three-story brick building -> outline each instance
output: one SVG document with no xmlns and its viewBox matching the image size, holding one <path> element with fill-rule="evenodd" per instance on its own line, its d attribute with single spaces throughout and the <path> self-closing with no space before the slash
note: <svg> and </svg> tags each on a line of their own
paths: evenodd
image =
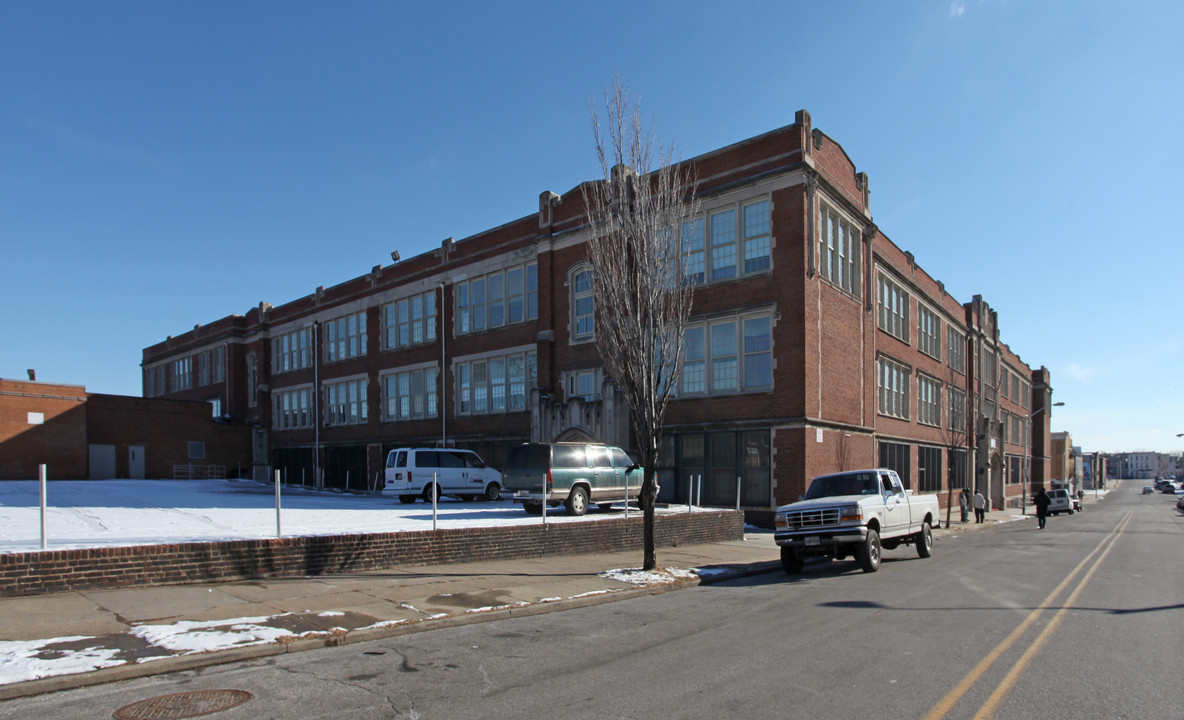
<svg viewBox="0 0 1184 720">
<path fill-rule="evenodd" d="M 1051 387 L 1046 369 L 1030 367 L 1000 339 L 998 315 L 979 297 L 961 303 L 876 227 L 868 205 L 868 179 L 834 140 L 812 126 L 809 114 L 800 110 L 793 124 L 689 160 L 698 176 L 701 214 L 684 228 L 685 276 L 696 288 L 681 379 L 666 418 L 660 500 L 685 500 L 693 492 L 706 505 L 741 505 L 760 522 L 779 504 L 796 499 L 812 476 L 838 469 L 878 465 L 894 468 L 916 492 L 943 493 L 951 487 L 981 487 L 997 507 L 1023 493 L 1023 479 L 1044 480 Z M 257 425 L 254 462 L 261 468 L 281 468 L 289 481 L 362 488 L 376 483 L 387 448 L 445 443 L 474 449 L 498 466 L 509 446 L 522 442 L 593 437 L 629 447 L 628 411 L 602 369 L 596 345 L 591 273 L 586 263 L 587 217 L 580 187 L 563 194 L 541 193 L 538 212 L 369 273 L 276 307 L 267 303 L 144 349 L 144 395 L 209 400 L 216 414 Z"/>
</svg>

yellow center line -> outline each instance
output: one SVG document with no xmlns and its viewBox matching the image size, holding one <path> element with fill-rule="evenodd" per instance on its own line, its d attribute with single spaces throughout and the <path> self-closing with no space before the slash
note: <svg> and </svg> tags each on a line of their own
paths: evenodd
<svg viewBox="0 0 1184 720">
<path fill-rule="evenodd" d="M 1129 511 L 1116 527 L 1104 538 L 1098 544 L 1045 599 L 1038 607 L 1034 610 L 1001 642 L 979 661 L 971 671 L 924 716 L 923 720 L 939 720 L 945 716 L 995 662 L 1004 653 L 1038 620 L 1045 610 L 1054 607 L 1054 601 L 1077 576 L 1099 553 L 1108 553 L 1108 544 L 1113 542 L 1129 522 L 1133 511 Z"/>
<path fill-rule="evenodd" d="M 974 716 L 974 720 L 985 720 L 992 717 L 1002 701 L 1012 690 L 1021 673 L 1041 650 L 1061 622 L 1068 611 L 1073 608 L 1078 597 L 1082 592 L 1116 543 L 1116 535 L 1082 578 L 1080 582 L 1064 603 L 1062 607 L 1009 671 L 987 701 Z M 1129 523 L 1131 515 L 1129 511 L 1119 526 L 1119 534 Z"/>
</svg>

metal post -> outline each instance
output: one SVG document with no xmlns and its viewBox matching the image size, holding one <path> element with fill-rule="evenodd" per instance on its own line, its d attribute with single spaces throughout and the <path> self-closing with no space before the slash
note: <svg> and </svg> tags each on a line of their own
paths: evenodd
<svg viewBox="0 0 1184 720">
<path fill-rule="evenodd" d="M 433 483 L 431 491 L 432 507 L 433 531 L 437 530 L 437 504 L 438 494 L 437 473 L 433 473 L 432 477 L 433 479 Z"/>
<path fill-rule="evenodd" d="M 736 510 L 740 512 L 741 502 L 741 476 L 737 476 L 737 481 L 736 504 Z"/>
<path fill-rule="evenodd" d="M 45 550 L 47 546 L 46 517 L 47 497 L 47 466 L 44 464 L 39 464 L 40 503 L 40 546 L 41 550 Z"/>
<path fill-rule="evenodd" d="M 703 474 L 699 474 L 698 479 L 696 496 L 696 500 L 695 502 L 696 506 L 701 506 L 702 475 Z"/>
<path fill-rule="evenodd" d="M 629 516 L 629 482 L 628 473 L 625 473 L 624 477 L 625 483 L 625 518 L 627 519 Z"/>
<path fill-rule="evenodd" d="M 544 475 L 542 483 L 542 488 L 541 513 L 543 525 L 546 525 L 547 511 L 547 493 L 546 476 Z"/>
<path fill-rule="evenodd" d="M 282 537 L 281 518 L 281 471 L 277 469 L 274 474 L 275 494 L 276 516 L 276 538 Z"/>
</svg>

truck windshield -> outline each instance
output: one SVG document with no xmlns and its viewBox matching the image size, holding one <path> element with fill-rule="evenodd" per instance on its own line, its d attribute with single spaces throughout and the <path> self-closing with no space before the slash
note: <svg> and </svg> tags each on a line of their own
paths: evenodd
<svg viewBox="0 0 1184 720">
<path fill-rule="evenodd" d="M 878 495 L 880 488 L 879 481 L 875 473 L 853 473 L 847 474 L 827 476 L 816 478 L 811 484 L 803 499 L 808 500 L 829 497 L 855 495 Z"/>
</svg>

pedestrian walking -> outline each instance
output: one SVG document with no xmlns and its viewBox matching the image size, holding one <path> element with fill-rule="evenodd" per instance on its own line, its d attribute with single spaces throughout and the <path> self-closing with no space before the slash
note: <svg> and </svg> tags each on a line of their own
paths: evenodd
<svg viewBox="0 0 1184 720">
<path fill-rule="evenodd" d="M 962 524 L 968 522 L 970 501 L 968 489 L 963 488 L 959 495 L 959 501 L 961 520 Z"/>
<path fill-rule="evenodd" d="M 976 491 L 973 497 L 973 505 L 976 519 L 976 523 L 983 523 L 985 519 L 986 500 L 980 489 L 980 491 Z"/>
<path fill-rule="evenodd" d="M 1050 496 L 1049 498 L 1042 485 L 1038 492 L 1033 498 L 1033 502 L 1036 508 L 1036 514 L 1038 522 L 1038 529 L 1045 529 L 1048 511 L 1051 501 Z"/>
</svg>

